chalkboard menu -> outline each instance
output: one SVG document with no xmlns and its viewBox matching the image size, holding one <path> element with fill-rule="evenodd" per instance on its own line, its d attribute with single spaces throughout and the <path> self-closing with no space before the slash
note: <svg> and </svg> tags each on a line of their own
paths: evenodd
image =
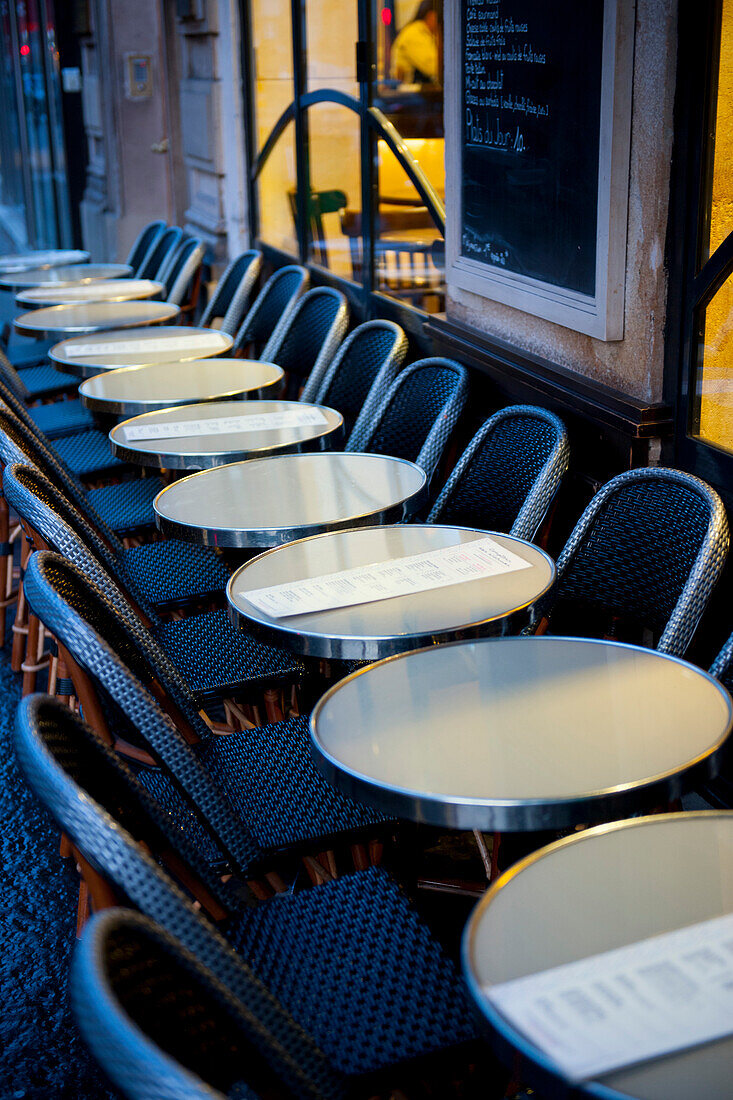
<svg viewBox="0 0 733 1100">
<path fill-rule="evenodd" d="M 604 14 L 604 0 L 461 0 L 460 14 L 462 191 L 461 254 L 466 258 L 588 296 L 595 296 Z"/>
</svg>

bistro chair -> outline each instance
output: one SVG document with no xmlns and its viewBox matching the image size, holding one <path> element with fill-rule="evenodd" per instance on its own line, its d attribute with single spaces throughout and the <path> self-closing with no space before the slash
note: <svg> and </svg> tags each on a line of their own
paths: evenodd
<svg viewBox="0 0 733 1100">
<path fill-rule="evenodd" d="M 408 343 L 404 332 L 399 325 L 387 320 L 372 320 L 359 325 L 343 342 L 330 365 L 320 377 L 314 371 L 305 383 L 300 400 L 334 408 L 343 415 L 345 432 L 349 435 L 359 415 L 365 407 L 368 398 L 369 404 L 364 416 L 368 420 L 401 368 L 407 353 Z"/>
<path fill-rule="evenodd" d="M 115 624 L 113 607 L 102 602 L 93 586 L 79 583 L 73 567 L 45 551 L 30 558 L 28 598 L 39 618 L 51 627 L 84 714 L 102 740 L 130 759 L 144 765 L 137 778 L 185 833 L 198 820 L 219 848 L 209 854 L 214 865 L 222 863 L 222 849 L 230 865 L 249 878 L 272 872 L 290 878 L 301 856 L 315 881 L 328 879 L 337 869 L 335 845 L 345 859 L 369 861 L 364 845 L 368 840 L 377 859 L 385 829 L 392 830 L 384 816 L 336 792 L 315 768 L 311 758 L 308 719 L 299 717 L 224 735 L 213 733 L 201 716 L 198 703 L 175 668 L 150 637 L 129 629 L 126 621 Z M 314 864 L 313 850 L 325 860 Z"/>
<path fill-rule="evenodd" d="M 279 324 L 263 350 L 261 359 L 275 363 L 284 370 L 286 378 L 285 397 L 296 398 L 306 379 L 313 379 L 314 387 L 325 373 L 347 331 L 349 315 L 348 303 L 341 292 L 331 288 L 321 287 L 306 292 L 285 320 Z"/>
<path fill-rule="evenodd" d="M 14 365 L 2 349 L 0 349 L 0 379 L 13 390 L 22 401 L 33 401 L 56 397 L 78 391 L 79 378 L 65 372 L 58 371 L 45 361 L 45 356 L 35 365 L 28 366 L 21 370 Z"/>
<path fill-rule="evenodd" d="M 719 680 L 727 688 L 729 692 L 733 691 L 733 634 L 731 634 L 714 660 L 709 670 L 710 674 Z"/>
<path fill-rule="evenodd" d="M 251 358 L 263 358 L 262 351 L 273 336 L 278 326 L 286 323 L 300 296 L 308 289 L 309 275 L 306 269 L 298 265 L 288 265 L 279 269 L 269 278 L 253 303 L 236 335 L 231 354 L 235 355 L 240 353 Z"/>
<path fill-rule="evenodd" d="M 181 315 L 189 314 L 195 309 L 200 288 L 202 265 L 206 247 L 199 238 L 191 238 L 182 242 L 172 257 L 170 263 L 161 279 L 165 288 L 161 295 L 167 302 L 181 307 Z"/>
<path fill-rule="evenodd" d="M 425 470 L 429 480 L 432 476 L 464 407 L 468 392 L 468 374 L 466 369 L 456 362 L 443 358 L 428 358 L 410 365 L 397 376 L 377 408 L 373 412 L 369 401 L 359 417 L 346 446 L 346 451 L 384 454 L 414 462 Z"/>
<path fill-rule="evenodd" d="M 569 448 L 566 430 L 561 420 L 546 410 L 530 406 L 513 406 L 498 411 L 487 420 L 469 443 L 428 514 L 427 522 L 475 527 L 504 532 L 530 541 L 536 535 L 556 495 L 569 464 Z"/>
<path fill-rule="evenodd" d="M 47 508 L 33 507 L 27 493 L 21 504 L 42 528 L 43 534 L 27 519 L 38 545 L 47 545 L 62 554 L 67 561 L 78 563 L 80 575 L 94 581 L 98 588 L 93 597 L 116 607 L 118 613 L 136 635 L 162 649 L 182 672 L 188 686 L 202 700 L 221 700 L 229 697 L 246 695 L 248 701 L 269 689 L 268 706 L 275 707 L 280 688 L 296 685 L 304 676 L 303 663 L 289 653 L 255 641 L 232 625 L 226 611 L 222 608 L 164 622 L 140 594 L 114 557 L 97 541 L 96 553 L 62 520 Z M 82 587 L 76 597 L 82 602 L 91 598 Z M 25 596 L 33 611 L 32 602 L 24 585 Z M 38 616 L 47 628 L 54 632 L 54 627 Z M 102 554 L 107 570 L 99 563 Z"/>
<path fill-rule="evenodd" d="M 253 907 L 239 904 L 217 928 L 194 907 L 184 891 L 156 861 L 161 843 L 140 815 L 118 822 L 118 799 L 101 802 L 85 785 L 96 773 L 82 768 L 56 732 L 62 719 L 43 696 L 22 704 L 16 723 L 15 751 L 26 780 L 82 857 L 98 887 L 99 908 L 116 896 L 156 920 L 203 964 L 260 1025 L 251 1031 L 259 1051 L 294 1094 L 303 1096 L 302 1077 L 314 1079 L 317 1097 L 356 1095 L 367 1097 L 402 1086 L 424 1073 L 439 1090 L 443 1072 L 455 1077 L 466 1057 L 479 1053 L 472 1041 L 476 1035 L 457 970 L 393 878 L 377 866 L 295 893 L 283 894 Z M 264 1042 L 266 1029 L 277 1033 L 277 1056 Z M 134 837 L 144 840 L 150 855 Z"/>
<path fill-rule="evenodd" d="M 557 583 L 539 607 L 539 632 L 572 633 L 640 641 L 655 645 L 659 651 L 679 656 L 685 654 L 724 565 L 729 547 L 729 531 L 725 511 L 719 496 L 702 480 L 678 470 L 651 467 L 632 469 L 613 478 L 591 500 L 557 560 Z"/>
<path fill-rule="evenodd" d="M 138 277 L 140 269 L 146 256 L 166 230 L 166 221 L 159 220 L 151 222 L 142 229 L 132 246 L 125 263 L 132 268 L 133 277 Z"/>
<path fill-rule="evenodd" d="M 114 1085 L 130 1100 L 181 1100 L 254 1100 L 271 1092 L 277 1064 L 265 1063 L 254 1041 L 276 1053 L 279 1042 L 275 1035 L 223 986 L 194 956 L 150 920 L 130 910 L 111 909 L 93 917 L 75 951 L 69 989 L 79 1028 L 89 1048 Z M 319 1084 L 306 1078 L 302 1070 L 298 1091 L 287 1095 L 310 1096 L 315 1100 L 324 1095 Z M 253 1091 L 260 1080 L 264 1091 Z"/>
<path fill-rule="evenodd" d="M 212 321 L 221 318 L 220 330 L 230 335 L 234 336 L 242 321 L 243 316 L 262 267 L 262 253 L 254 248 L 244 252 L 230 263 L 220 278 L 214 291 L 199 321 L 200 327 L 211 327 Z"/>
<path fill-rule="evenodd" d="M 139 268 L 137 278 L 162 281 L 166 269 L 184 237 L 183 229 L 173 226 L 166 229 L 151 245 Z"/>
<path fill-rule="evenodd" d="M 205 547 L 173 539 L 165 539 L 128 547 L 98 519 L 92 507 L 82 511 L 38 469 L 30 464 L 13 463 L 5 468 L 3 475 L 3 494 L 18 516 L 48 544 L 70 557 L 65 549 L 58 545 L 58 523 L 65 524 L 105 567 L 122 589 L 127 591 L 131 600 L 139 605 L 170 609 L 222 595 L 231 574 L 220 557 Z"/>
<path fill-rule="evenodd" d="M 10 406 L 25 422 L 30 421 L 37 431 L 41 433 L 48 440 L 54 440 L 96 427 L 96 422 L 93 415 L 78 398 L 60 400 L 26 408 L 20 393 L 5 380 L 3 371 L 0 365 L 0 399 Z M 20 416 L 19 407 L 23 410 L 24 415 Z"/>
</svg>

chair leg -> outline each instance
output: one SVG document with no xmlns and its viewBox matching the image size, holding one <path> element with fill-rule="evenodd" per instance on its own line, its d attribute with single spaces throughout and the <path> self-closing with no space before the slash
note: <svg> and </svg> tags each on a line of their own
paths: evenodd
<svg viewBox="0 0 733 1100">
<path fill-rule="evenodd" d="M 15 619 L 12 629 L 13 637 L 11 653 L 11 667 L 14 672 L 20 673 L 26 649 L 26 640 L 28 632 L 28 608 L 24 594 L 23 587 L 21 582 L 18 593 Z"/>
<path fill-rule="evenodd" d="M 284 717 L 281 699 L 281 692 L 277 689 L 269 689 L 264 692 L 264 697 L 265 709 L 268 723 L 282 722 Z"/>
<path fill-rule="evenodd" d="M 39 619 L 31 612 L 28 617 L 28 624 L 26 642 L 26 658 L 21 665 L 21 671 L 23 672 L 22 691 L 23 696 L 31 693 L 35 690 L 38 667 L 37 656 L 41 633 L 40 629 L 41 625 Z"/>
</svg>

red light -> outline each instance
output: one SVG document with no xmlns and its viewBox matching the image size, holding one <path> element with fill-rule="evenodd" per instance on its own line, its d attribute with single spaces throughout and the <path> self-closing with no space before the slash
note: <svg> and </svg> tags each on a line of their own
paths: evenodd
<svg viewBox="0 0 733 1100">
<path fill-rule="evenodd" d="M 20 47 L 20 52 L 21 56 L 28 56 L 30 53 L 30 45 L 25 44 Z"/>
<path fill-rule="evenodd" d="M 386 8 L 381 9 L 381 20 L 385 26 L 390 26 L 392 19 L 392 11 Z"/>
</svg>

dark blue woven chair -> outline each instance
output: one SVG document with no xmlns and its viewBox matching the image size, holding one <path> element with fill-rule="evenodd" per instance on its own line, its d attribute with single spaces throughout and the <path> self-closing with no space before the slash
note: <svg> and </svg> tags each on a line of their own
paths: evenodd
<svg viewBox="0 0 733 1100">
<path fill-rule="evenodd" d="M 166 224 L 163 220 L 151 222 L 142 229 L 132 246 L 125 262 L 133 270 L 133 277 L 138 277 L 140 269 L 146 256 L 166 230 Z"/>
<path fill-rule="evenodd" d="M 170 262 L 161 278 L 165 288 L 161 295 L 167 302 L 181 307 L 181 315 L 192 313 L 196 305 L 200 286 L 202 267 L 206 246 L 200 238 L 188 238 L 181 243 L 173 254 Z"/>
<path fill-rule="evenodd" d="M 375 867 L 295 894 L 281 895 L 254 908 L 240 908 L 216 929 L 196 911 L 181 890 L 103 804 L 83 784 L 74 759 L 56 743 L 47 700 L 34 698 L 21 705 L 16 724 L 16 755 L 27 781 L 67 836 L 123 900 L 157 920 L 166 931 L 177 938 L 278 1041 L 285 1064 L 269 1062 L 297 1095 L 309 1095 L 293 1076 L 297 1066 L 302 1076 L 316 1082 L 319 1097 L 343 1095 L 341 1083 L 355 1086 L 364 1075 L 392 1072 L 419 1058 L 460 1049 L 475 1036 L 461 982 L 453 965 L 396 883 L 385 871 Z M 264 1058 L 273 1058 L 260 1033 L 256 1046 Z M 366 1097 L 381 1090 L 374 1080 Z"/>
<path fill-rule="evenodd" d="M 278 1040 L 189 953 L 152 921 L 126 909 L 110 909 L 91 919 L 74 954 L 70 991 L 77 1021 L 89 1048 L 114 1085 L 130 1100 L 255 1100 L 270 1094 L 278 1063 L 266 1065 L 252 1039 L 277 1051 Z M 298 1094 L 317 1098 L 322 1095 L 316 1082 L 303 1082 Z M 254 1091 L 260 1079 L 264 1091 Z"/>
<path fill-rule="evenodd" d="M 200 706 L 172 662 L 150 635 L 130 623 L 122 596 L 114 606 L 69 563 L 48 552 L 35 553 L 29 562 L 27 595 L 34 612 L 54 634 L 85 712 L 107 742 L 116 739 L 145 753 L 164 769 L 160 772 L 140 772 L 140 779 L 185 831 L 193 813 L 208 827 L 233 867 L 247 876 L 286 853 L 288 863 L 293 855 L 362 839 L 384 829 L 385 817 L 337 793 L 317 772 L 311 760 L 307 718 L 297 718 L 222 736 L 213 736 L 200 714 Z M 150 693 L 162 697 L 166 714 Z"/>
<path fill-rule="evenodd" d="M 372 415 L 402 367 L 408 348 L 407 338 L 399 325 L 387 320 L 375 320 L 366 322 L 354 329 L 339 348 L 329 367 L 323 373 L 314 372 L 309 376 L 301 395 L 301 400 L 337 409 L 344 417 L 344 430 L 348 436 L 363 409 L 366 420 Z"/>
<path fill-rule="evenodd" d="M 231 572 L 213 551 L 206 548 L 172 539 L 152 542 L 140 546 L 126 547 L 110 532 L 111 538 L 96 521 L 91 508 L 84 514 L 36 468 L 28 464 L 13 464 L 6 467 L 3 476 L 3 489 L 8 502 L 28 525 L 39 534 L 46 544 L 71 558 L 71 553 L 58 543 L 63 535 L 57 529 L 59 521 L 67 526 L 104 566 L 131 600 L 142 608 L 178 606 L 223 594 Z"/>
<path fill-rule="evenodd" d="M 733 693 L 733 634 L 731 634 L 710 667 L 710 674 L 720 680 L 729 691 Z"/>
<path fill-rule="evenodd" d="M 581 517 L 557 561 L 557 583 L 537 611 L 552 633 L 580 633 L 645 642 L 648 631 L 658 650 L 681 657 L 686 652 L 728 555 L 729 533 L 725 510 L 719 497 L 704 481 L 680 471 L 655 467 L 630 470 L 612 479 L 595 495 Z"/>
<path fill-rule="evenodd" d="M 45 353 L 39 353 L 37 361 L 21 369 L 12 363 L 7 355 L 0 348 L 0 377 L 16 394 L 22 401 L 34 401 L 77 392 L 79 379 L 68 373 L 58 371 L 45 361 Z"/>
<path fill-rule="evenodd" d="M 214 291 L 199 321 L 200 327 L 210 327 L 214 319 L 221 318 L 220 330 L 233 337 L 242 322 L 243 316 L 262 267 L 262 253 L 254 248 L 244 252 L 229 264 L 220 278 Z"/>
<path fill-rule="evenodd" d="M 412 363 L 399 374 L 375 411 L 368 405 L 359 417 L 346 446 L 347 451 L 383 454 L 405 459 L 416 463 L 423 468 L 430 480 L 468 398 L 468 374 L 465 368 L 451 359 L 431 358 Z"/>
<path fill-rule="evenodd" d="M 248 355 L 253 358 L 263 358 L 263 350 L 276 332 L 278 326 L 286 323 L 300 296 L 308 289 L 309 275 L 306 269 L 298 265 L 287 265 L 277 271 L 269 278 L 253 303 L 236 335 L 232 350 L 233 355 L 240 353 Z"/>
<path fill-rule="evenodd" d="M 278 364 L 285 372 L 285 397 L 296 399 L 306 379 L 312 379 L 316 386 L 332 362 L 337 350 L 347 331 L 349 315 L 348 303 L 341 292 L 331 288 L 319 287 L 304 294 L 284 322 L 279 324 L 263 350 L 261 359 Z"/>
<path fill-rule="evenodd" d="M 566 430 L 561 420 L 549 411 L 530 406 L 514 406 L 500 410 L 489 418 L 473 438 L 459 460 L 429 513 L 427 522 L 470 526 L 507 533 L 530 540 L 534 538 L 556 495 L 569 464 L 569 448 Z"/>
<path fill-rule="evenodd" d="M 174 226 L 168 228 L 152 243 L 139 268 L 138 277 L 144 279 L 151 279 L 163 282 L 163 277 L 172 257 L 184 238 L 183 230 L 178 227 Z"/>
<path fill-rule="evenodd" d="M 141 631 L 148 630 L 181 670 L 191 691 L 203 699 L 220 699 L 235 695 L 255 696 L 271 687 L 293 686 L 303 678 L 305 671 L 302 662 L 291 654 L 255 641 L 232 625 L 224 608 L 164 623 L 145 599 L 131 577 L 124 558 L 119 559 L 89 529 L 85 529 L 68 508 L 64 510 L 65 520 L 28 487 L 38 487 L 37 479 L 16 472 L 9 476 L 9 487 L 30 528 L 40 536 L 43 543 L 78 565 L 81 575 L 93 579 L 108 601 Z M 84 535 L 80 535 L 66 520 L 71 520 Z"/>
<path fill-rule="evenodd" d="M 117 484 L 91 489 L 86 489 L 68 466 L 35 429 L 28 426 L 7 407 L 0 406 L 0 462 L 4 465 L 14 462 L 27 462 L 39 469 L 85 514 L 91 508 L 107 538 L 114 537 L 113 532 L 124 535 L 152 526 L 154 521 L 152 501 L 163 486 L 160 478 L 152 477 L 127 480 Z"/>
<path fill-rule="evenodd" d="M 85 408 L 79 399 L 64 399 L 26 409 L 25 400 L 33 400 L 22 383 L 19 372 L 14 372 L 15 378 L 0 366 L 0 398 L 25 420 L 29 420 L 36 429 L 41 432 L 50 440 L 59 438 L 96 427 L 96 423 L 91 412 Z M 19 414 L 18 409 L 22 409 L 23 415 Z"/>
</svg>

